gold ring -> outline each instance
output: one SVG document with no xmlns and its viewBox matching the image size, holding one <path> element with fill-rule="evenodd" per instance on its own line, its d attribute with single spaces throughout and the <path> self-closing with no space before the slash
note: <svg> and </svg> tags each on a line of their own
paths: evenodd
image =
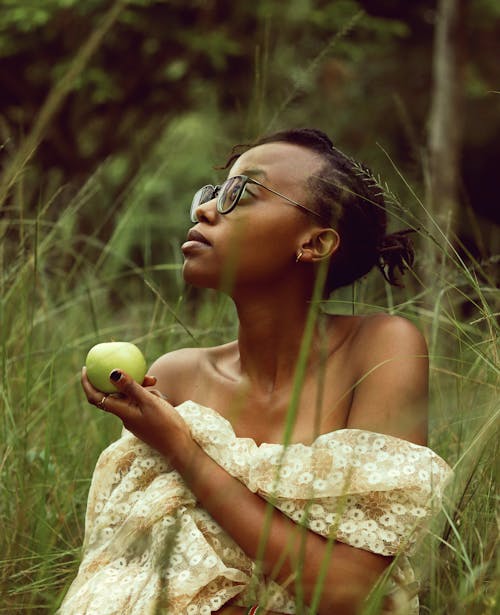
<svg viewBox="0 0 500 615">
<path fill-rule="evenodd" d="M 105 410 L 104 402 L 105 402 L 108 396 L 108 394 L 105 394 L 101 400 L 96 404 L 97 407 L 103 410 Z"/>
</svg>

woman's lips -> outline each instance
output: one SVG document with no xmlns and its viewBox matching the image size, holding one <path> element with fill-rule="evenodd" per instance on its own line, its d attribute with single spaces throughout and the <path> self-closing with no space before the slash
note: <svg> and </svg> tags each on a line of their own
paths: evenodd
<svg viewBox="0 0 500 615">
<path fill-rule="evenodd" d="M 205 249 L 211 247 L 211 245 L 207 238 L 198 231 L 193 229 L 191 229 L 188 233 L 186 242 L 182 244 L 181 249 L 183 253 L 186 253 L 198 249 Z"/>
</svg>

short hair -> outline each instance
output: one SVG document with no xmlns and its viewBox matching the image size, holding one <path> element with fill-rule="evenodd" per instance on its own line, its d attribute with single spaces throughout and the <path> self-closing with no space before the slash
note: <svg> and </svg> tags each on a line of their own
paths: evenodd
<svg viewBox="0 0 500 615">
<path fill-rule="evenodd" d="M 323 131 L 307 128 L 300 128 L 276 132 L 260 138 L 245 148 L 269 143 L 284 142 L 304 147 L 320 155 L 324 162 L 318 171 L 308 179 L 307 183 L 310 193 L 308 204 L 317 211 L 325 222 L 337 230 L 340 237 L 339 248 L 330 260 L 325 287 L 326 295 L 338 288 L 351 284 L 365 275 L 375 266 L 379 268 L 387 282 L 396 286 L 402 286 L 400 276 L 414 264 L 414 249 L 409 234 L 413 230 L 407 229 L 386 235 L 387 223 L 386 208 L 382 190 L 369 168 L 347 156 L 334 146 L 329 137 Z M 232 154 L 228 162 L 228 167 L 242 152 Z"/>
</svg>

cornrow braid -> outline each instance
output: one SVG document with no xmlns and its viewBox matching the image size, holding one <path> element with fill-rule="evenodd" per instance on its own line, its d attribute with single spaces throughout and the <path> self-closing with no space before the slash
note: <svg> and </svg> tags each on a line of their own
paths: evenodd
<svg viewBox="0 0 500 615">
<path fill-rule="evenodd" d="M 309 178 L 308 185 L 311 197 L 308 204 L 318 212 L 326 222 L 338 231 L 341 245 L 330 261 L 325 288 L 326 295 L 338 288 L 351 284 L 368 273 L 376 264 L 387 282 L 396 286 L 402 286 L 400 278 L 406 270 L 412 267 L 414 260 L 414 249 L 408 234 L 413 231 L 409 229 L 386 235 L 387 217 L 383 189 L 369 168 L 349 157 L 335 147 L 329 137 L 322 131 L 306 128 L 281 131 L 258 139 L 252 146 L 276 142 L 284 142 L 305 147 L 321 155 L 324 161 L 318 172 Z"/>
</svg>

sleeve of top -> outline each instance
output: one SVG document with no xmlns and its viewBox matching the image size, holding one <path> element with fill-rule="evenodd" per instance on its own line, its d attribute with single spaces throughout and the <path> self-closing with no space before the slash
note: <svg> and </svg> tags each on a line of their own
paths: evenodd
<svg viewBox="0 0 500 615">
<path fill-rule="evenodd" d="M 362 430 L 345 429 L 320 436 L 311 447 L 296 443 L 287 447 L 271 444 L 261 445 L 248 475 L 248 487 L 262 495 L 293 520 L 326 537 L 330 536 L 349 545 L 385 555 L 394 555 L 400 551 L 411 552 L 441 502 L 443 489 L 451 474 L 449 466 L 430 449 L 395 437 Z"/>
<path fill-rule="evenodd" d="M 180 409 L 191 430 L 193 437 L 212 458 L 251 490 L 265 498 L 294 521 L 325 537 L 332 537 L 349 545 L 385 555 L 394 555 L 403 551 L 410 554 L 427 527 L 430 519 L 440 507 L 444 487 L 453 473 L 447 463 L 429 448 L 395 437 L 365 430 L 343 429 L 321 435 L 311 445 L 293 444 L 286 446 L 278 444 L 263 444 L 259 446 L 250 438 L 237 437 L 228 421 L 212 410 L 187 401 Z"/>
</svg>

